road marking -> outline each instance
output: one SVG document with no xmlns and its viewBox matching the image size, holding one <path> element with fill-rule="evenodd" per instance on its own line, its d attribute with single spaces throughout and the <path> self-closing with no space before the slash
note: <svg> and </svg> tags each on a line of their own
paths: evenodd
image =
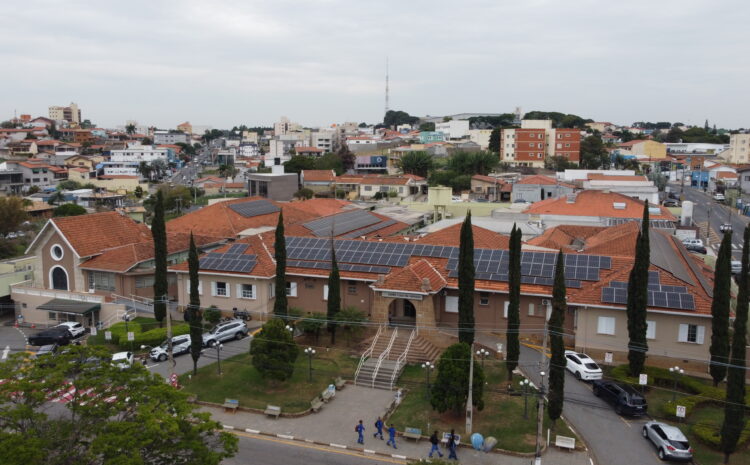
<svg viewBox="0 0 750 465">
<path fill-rule="evenodd" d="M 328 444 L 332 447 L 343 449 L 347 449 L 347 447 L 346 445 L 342 445 L 334 443 L 330 443 Z"/>
<path fill-rule="evenodd" d="M 291 435 L 277 434 L 276 436 L 280 438 L 285 439 L 293 440 L 294 438 L 295 437 Z"/>
<path fill-rule="evenodd" d="M 740 248 L 735 244 L 732 244 L 732 248 L 736 250 Z"/>
<path fill-rule="evenodd" d="M 10 347 L 8 346 L 6 346 L 2 353 L 1 359 L 5 360 L 5 358 L 6 360 L 10 351 Z"/>
<path fill-rule="evenodd" d="M 406 462 L 402 460 L 394 460 L 384 456 L 371 456 L 365 455 L 355 452 L 344 450 L 336 450 L 327 448 L 323 446 L 311 445 L 295 441 L 281 440 L 276 438 L 244 434 L 244 433 L 235 431 L 232 434 L 249 438 L 273 442 L 304 448 L 317 450 L 323 452 L 354 456 L 364 459 L 400 464 L 404 464 Z"/>
<path fill-rule="evenodd" d="M 632 428 L 631 424 L 627 421 L 622 418 L 622 417 L 618 415 L 618 418 L 630 428 Z"/>
</svg>

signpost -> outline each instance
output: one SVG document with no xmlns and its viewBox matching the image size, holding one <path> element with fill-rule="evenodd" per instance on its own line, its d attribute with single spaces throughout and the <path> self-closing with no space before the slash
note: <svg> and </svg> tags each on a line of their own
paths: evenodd
<svg viewBox="0 0 750 465">
<path fill-rule="evenodd" d="M 605 355 L 604 359 L 605 363 L 610 364 L 614 363 L 613 362 L 613 353 L 611 352 L 606 352 Z"/>
<path fill-rule="evenodd" d="M 676 408 L 676 417 L 679 418 L 684 419 L 686 415 L 686 408 L 685 406 L 677 405 Z"/>
<path fill-rule="evenodd" d="M 112 340 L 112 335 L 111 331 L 105 331 L 105 340 L 110 341 Z"/>
<path fill-rule="evenodd" d="M 639 375 L 639 384 L 642 385 L 647 385 L 648 383 L 648 375 L 643 373 Z"/>
</svg>

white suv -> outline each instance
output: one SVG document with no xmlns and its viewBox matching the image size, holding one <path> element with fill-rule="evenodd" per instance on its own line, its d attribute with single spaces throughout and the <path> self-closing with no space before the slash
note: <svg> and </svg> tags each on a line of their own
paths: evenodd
<svg viewBox="0 0 750 465">
<path fill-rule="evenodd" d="M 232 320 L 220 323 L 216 326 L 208 333 L 203 334 L 203 345 L 205 346 L 212 347 L 221 342 L 232 339 L 240 339 L 244 337 L 248 334 L 248 328 L 243 320 Z"/>
<path fill-rule="evenodd" d="M 702 246 L 704 245 L 702 240 L 700 239 L 683 239 L 682 242 L 685 245 Z"/>
<path fill-rule="evenodd" d="M 174 336 L 172 339 L 172 351 L 174 356 L 190 352 L 191 338 L 189 334 L 184 335 Z M 155 361 L 165 361 L 168 357 L 168 341 L 164 341 L 160 346 L 152 348 L 152 349 L 149 353 L 150 358 Z"/>
<path fill-rule="evenodd" d="M 66 328 L 69 332 L 72 338 L 77 338 L 81 336 L 85 333 L 85 327 L 81 323 L 75 322 L 63 322 L 56 326 L 63 328 Z"/>
</svg>

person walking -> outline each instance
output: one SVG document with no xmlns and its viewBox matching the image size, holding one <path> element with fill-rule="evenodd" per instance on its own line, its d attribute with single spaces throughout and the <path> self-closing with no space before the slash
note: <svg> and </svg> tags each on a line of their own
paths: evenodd
<svg viewBox="0 0 750 465">
<path fill-rule="evenodd" d="M 437 453 L 441 459 L 443 456 L 439 449 L 439 445 L 438 432 L 437 430 L 430 436 L 429 440 L 431 444 L 431 449 L 429 453 L 429 458 L 432 458 L 433 454 L 433 453 L 438 452 Z"/>
<path fill-rule="evenodd" d="M 383 433 L 383 428 L 384 424 L 381 417 L 379 416 L 374 425 L 378 432 L 374 433 L 373 437 L 377 437 L 379 436 L 381 440 L 384 440 Z"/>
<path fill-rule="evenodd" d="M 365 428 L 362 420 L 359 420 L 359 423 L 355 426 L 355 430 L 358 434 L 358 438 L 357 443 L 362 444 L 364 444 L 363 431 L 364 433 Z"/>
<path fill-rule="evenodd" d="M 458 460 L 456 453 L 457 443 L 456 445 L 455 431 L 456 430 L 452 429 L 450 435 L 448 443 L 449 453 L 449 457 L 447 458 L 451 459 Z"/>
<path fill-rule="evenodd" d="M 389 429 L 388 427 L 389 439 L 386 444 L 387 445 L 392 445 L 394 449 L 397 449 L 396 442 L 395 443 L 396 430 L 393 424 L 390 424 Z"/>
</svg>

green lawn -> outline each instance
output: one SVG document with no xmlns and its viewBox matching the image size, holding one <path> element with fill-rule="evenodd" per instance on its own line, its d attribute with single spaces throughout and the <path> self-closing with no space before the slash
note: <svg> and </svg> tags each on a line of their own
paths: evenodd
<svg viewBox="0 0 750 465">
<path fill-rule="evenodd" d="M 191 378 L 188 374 L 182 375 L 180 381 L 186 392 L 196 394 L 199 400 L 223 404 L 226 398 L 238 399 L 240 406 L 260 409 L 264 409 L 268 404 L 279 405 L 285 413 L 300 412 L 309 408 L 311 400 L 325 389 L 338 376 L 352 380 L 359 359 L 339 351 L 331 351 L 318 353 L 313 360 L 313 369 L 312 382 L 308 382 L 308 358 L 301 352 L 295 366 L 295 370 L 291 379 L 282 383 L 271 382 L 263 379 L 251 363 L 251 356 L 247 354 L 238 355 L 221 361 L 222 375 L 217 375 L 217 367 L 215 363 L 199 368 L 197 376 Z"/>
<path fill-rule="evenodd" d="M 487 373 L 487 384 L 485 388 L 485 408 L 482 412 L 475 411 L 473 421 L 473 431 L 481 433 L 484 437 L 493 436 L 498 440 L 497 448 L 522 452 L 531 452 L 535 451 L 536 425 L 536 403 L 532 395 L 528 396 L 528 418 L 524 420 L 524 398 L 520 396 L 510 396 L 503 392 L 508 384 L 504 363 L 488 360 L 485 365 Z M 424 434 L 436 430 L 443 432 L 454 428 L 458 434 L 465 434 L 465 417 L 463 413 L 456 415 L 452 413 L 440 414 L 432 410 L 428 403 L 425 372 L 419 365 L 406 366 L 399 384 L 409 389 L 403 401 L 390 418 L 399 431 L 407 427 L 421 428 Z M 561 419 L 557 424 L 557 434 L 576 437 Z M 550 424 L 545 414 L 545 433 Z M 520 378 L 516 377 L 513 382 L 517 385 Z"/>
</svg>

